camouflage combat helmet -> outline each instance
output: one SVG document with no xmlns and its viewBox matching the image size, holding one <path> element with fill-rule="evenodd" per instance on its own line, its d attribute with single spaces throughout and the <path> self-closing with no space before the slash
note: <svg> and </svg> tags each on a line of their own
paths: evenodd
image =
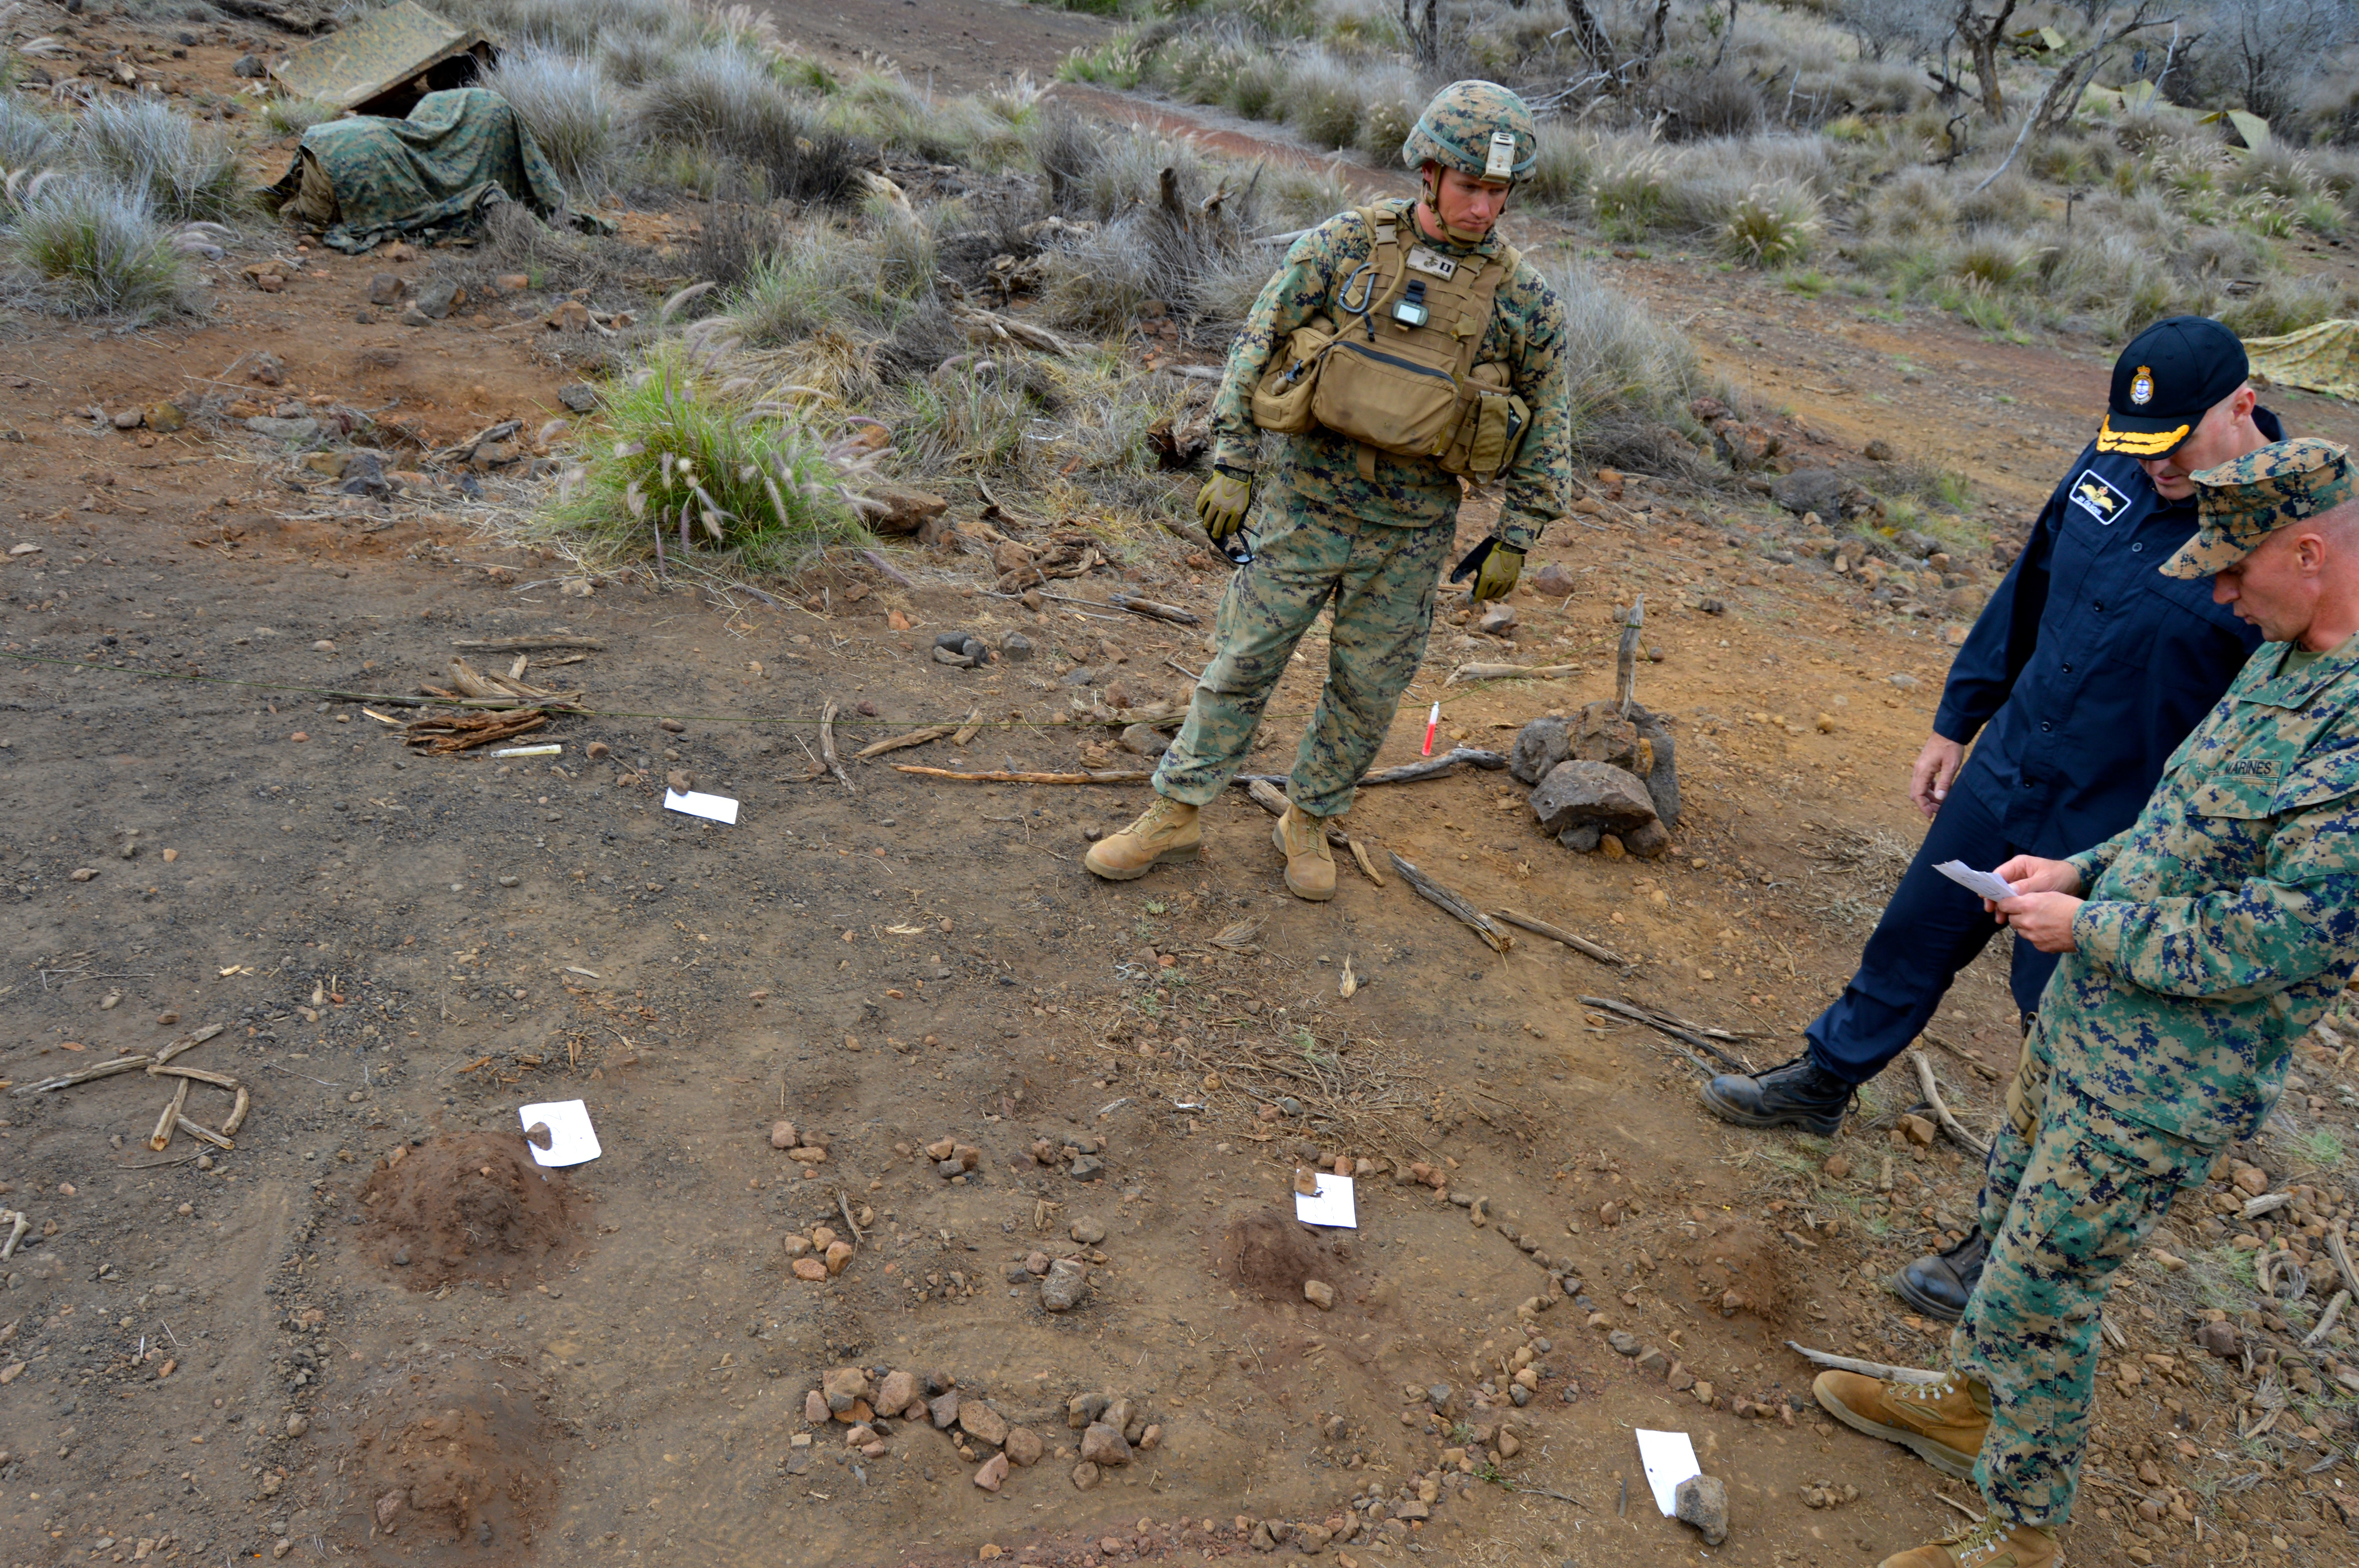
<svg viewBox="0 0 2359 1568">
<path fill-rule="evenodd" d="M 1431 161 L 1480 178 L 1517 180 L 1530 173 L 1537 157 L 1537 133 L 1534 119 L 1523 101 L 1510 90 L 1488 81 L 1470 80 L 1455 82 L 1440 91 L 1428 105 L 1402 146 L 1403 162 L 1414 170 Z"/>
</svg>

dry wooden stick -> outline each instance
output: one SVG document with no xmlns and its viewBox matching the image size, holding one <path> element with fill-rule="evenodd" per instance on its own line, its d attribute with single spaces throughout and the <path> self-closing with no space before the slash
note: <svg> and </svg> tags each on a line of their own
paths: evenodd
<svg viewBox="0 0 2359 1568">
<path fill-rule="evenodd" d="M 2304 1349 L 2313 1348 L 2322 1341 L 2333 1326 L 2342 1310 L 2352 1299 L 2352 1292 L 2345 1290 L 2338 1290 L 2313 1329 L 2300 1341 Z"/>
<path fill-rule="evenodd" d="M 453 639 L 451 643 L 451 647 L 488 653 L 519 652 L 549 648 L 603 651 L 603 644 L 599 639 L 581 636 L 550 635 L 547 636 L 521 636 L 483 640 Z"/>
<path fill-rule="evenodd" d="M 226 1025 L 217 1022 L 204 1027 L 170 1044 L 156 1054 L 155 1059 L 158 1065 L 168 1064 L 179 1055 L 222 1033 Z"/>
<path fill-rule="evenodd" d="M 118 1059 L 27 1085 L 12 1091 L 13 1098 L 67 1087 L 151 1065 L 157 1059 L 145 1054 Z"/>
<path fill-rule="evenodd" d="M 1513 946 L 1513 938 L 1462 897 L 1427 878 L 1417 867 L 1396 852 L 1387 852 L 1393 868 L 1413 890 L 1470 927 L 1496 952 L 1505 955 Z"/>
<path fill-rule="evenodd" d="M 1814 1364 L 1832 1369 L 1849 1371 L 1886 1380 L 1920 1384 L 1939 1381 L 1944 1374 L 1940 1371 L 1895 1366 L 1859 1359 L 1814 1349 L 1788 1339 L 1787 1347 Z"/>
<path fill-rule="evenodd" d="M 1462 763 L 1493 771 L 1503 769 L 1508 765 L 1508 758 L 1503 753 L 1484 749 L 1461 746 L 1441 756 L 1376 771 L 1363 777 L 1359 782 L 1361 787 L 1416 782 L 1449 773 Z"/>
<path fill-rule="evenodd" d="M 1928 1032 L 1920 1035 L 1924 1040 L 1951 1054 L 1985 1081 L 1996 1081 L 2004 1076 L 1957 1046 Z"/>
<path fill-rule="evenodd" d="M 1504 909 L 1494 913 L 1494 917 L 1567 946 L 1602 963 L 1625 967 L 1629 961 L 1603 946 L 1516 911 Z"/>
<path fill-rule="evenodd" d="M 953 744 L 963 747 L 973 741 L 983 726 L 981 708 L 977 707 L 972 710 L 966 719 L 951 737 Z"/>
<path fill-rule="evenodd" d="M 907 764 L 894 764 L 895 771 L 924 776 L 965 782 L 1013 783 L 1075 785 L 1095 784 L 1128 784 L 1147 782 L 1153 775 L 1152 770 L 1132 770 L 1053 773 L 1048 772 L 978 771 L 972 772 Z"/>
<path fill-rule="evenodd" d="M 204 1083 L 227 1090 L 233 1091 L 238 1087 L 238 1080 L 227 1075 L 186 1066 L 168 1065 L 159 1063 L 147 1068 L 148 1076 L 175 1076 Z"/>
<path fill-rule="evenodd" d="M 1727 1052 L 1705 1036 L 1671 1022 L 1642 1008 L 1614 999 L 1592 996 L 1578 998 L 1582 1002 L 1645 1024 L 1704 1052 L 1733 1071 L 1750 1074 L 1750 1065 Z"/>
<path fill-rule="evenodd" d="M 1201 616 L 1185 609 L 1142 599 L 1122 591 L 1110 595 L 1110 605 L 1147 617 L 1172 623 L 1191 626 L 1201 624 Z"/>
<path fill-rule="evenodd" d="M 1930 1060 L 1923 1051 L 1912 1049 L 1908 1054 L 1921 1089 L 1943 1130 L 1961 1145 L 1979 1158 L 1987 1159 L 1988 1146 L 1969 1135 L 1951 1113 L 1940 1095 Z"/>
<path fill-rule="evenodd" d="M 822 761 L 848 792 L 857 794 L 838 756 L 832 727 L 840 705 L 831 697 L 824 706 L 820 726 L 820 735 Z"/>
<path fill-rule="evenodd" d="M 173 1130 L 187 1099 L 191 1086 L 190 1080 L 184 1077 L 179 1080 L 173 1097 L 162 1112 L 148 1141 L 151 1152 L 161 1152 L 168 1147 Z"/>
<path fill-rule="evenodd" d="M 853 754 L 854 760 L 863 760 L 898 750 L 907 749 L 952 736 L 958 728 L 951 725 L 938 725 L 924 728 L 874 742 Z"/>
<path fill-rule="evenodd" d="M 2329 1252 L 2334 1261 L 2347 1289 L 2359 1296 L 2359 1271 L 2355 1271 L 2345 1245 L 2343 1232 L 2339 1229 L 2330 1232 L 2327 1240 Z"/>
<path fill-rule="evenodd" d="M 1457 683 L 1511 678 L 1552 679 L 1577 672 L 1583 666 L 1574 664 L 1530 667 L 1492 663 L 1471 663 L 1457 667 L 1445 681 L 1445 686 Z"/>
<path fill-rule="evenodd" d="M 864 1235 L 853 1215 L 843 1193 L 839 1189 L 838 1195 L 840 1210 L 853 1236 L 855 1242 L 864 1245 Z"/>
<path fill-rule="evenodd" d="M 0 1262 L 10 1259 L 22 1238 L 30 1228 L 29 1217 L 21 1211 L 0 1211 L 0 1221 L 6 1221 L 11 1226 L 11 1232 L 5 1243 L 0 1243 Z"/>
<path fill-rule="evenodd" d="M 1384 879 L 1375 867 L 1373 860 L 1364 843 L 1356 838 L 1347 836 L 1346 841 L 1355 863 L 1363 873 L 1380 890 L 1386 885 Z"/>
<path fill-rule="evenodd" d="M 222 1130 L 224 1135 L 234 1137 L 242 1126 L 250 1107 L 250 1097 L 247 1088 L 242 1085 L 235 1090 L 235 1099 L 232 1112 L 223 1124 Z"/>
<path fill-rule="evenodd" d="M 179 1130 L 223 1150 L 234 1150 L 234 1145 L 231 1138 L 198 1124 L 183 1115 L 175 1117 L 175 1125 Z"/>
</svg>

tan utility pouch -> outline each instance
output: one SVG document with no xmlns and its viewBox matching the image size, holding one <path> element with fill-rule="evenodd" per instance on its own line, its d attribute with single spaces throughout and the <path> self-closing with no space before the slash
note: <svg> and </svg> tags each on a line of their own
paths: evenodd
<svg viewBox="0 0 2359 1568">
<path fill-rule="evenodd" d="M 1291 333 L 1284 349 L 1274 357 L 1251 398 L 1251 413 L 1257 427 L 1278 434 L 1302 434 L 1313 427 L 1312 403 L 1321 362 L 1337 335 L 1333 319 L 1319 315 Z"/>
<path fill-rule="evenodd" d="M 1496 288 L 1520 259 L 1513 247 L 1473 264 L 1415 245 L 1404 250 L 1397 224 L 1374 208 L 1360 212 L 1375 236 L 1368 263 L 1340 288 L 1332 313 L 1315 318 L 1291 335 L 1253 395 L 1253 414 L 1260 428 L 1299 435 L 1316 424 L 1360 444 L 1362 475 L 1372 477 L 1373 451 L 1435 461 L 1444 471 L 1487 483 L 1512 460 L 1529 421 L 1529 407 L 1509 389 L 1505 366 L 1472 363 L 1492 315 Z M 1424 320 L 1407 323 L 1396 308 L 1405 300 L 1423 306 Z"/>
</svg>

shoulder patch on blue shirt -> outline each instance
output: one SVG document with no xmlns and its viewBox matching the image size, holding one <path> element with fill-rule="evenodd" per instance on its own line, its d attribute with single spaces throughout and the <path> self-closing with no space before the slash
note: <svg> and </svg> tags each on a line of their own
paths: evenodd
<svg viewBox="0 0 2359 1568">
<path fill-rule="evenodd" d="M 2086 512 L 2103 524 L 2109 525 L 2130 506 L 2130 499 L 2092 468 L 2086 469 L 2073 481 L 2071 491 L 2071 503 Z"/>
</svg>

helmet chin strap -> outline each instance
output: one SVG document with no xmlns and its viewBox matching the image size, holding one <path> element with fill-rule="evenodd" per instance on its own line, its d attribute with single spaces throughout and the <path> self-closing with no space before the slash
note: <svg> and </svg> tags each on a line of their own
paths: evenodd
<svg viewBox="0 0 2359 1568">
<path fill-rule="evenodd" d="M 1444 213 L 1440 199 L 1441 167 L 1439 163 L 1429 161 L 1421 168 L 1422 188 L 1421 196 L 1422 201 L 1445 236 L 1455 243 L 1469 245 L 1480 244 L 1489 238 L 1490 230 L 1463 231 L 1451 224 Z"/>
</svg>

